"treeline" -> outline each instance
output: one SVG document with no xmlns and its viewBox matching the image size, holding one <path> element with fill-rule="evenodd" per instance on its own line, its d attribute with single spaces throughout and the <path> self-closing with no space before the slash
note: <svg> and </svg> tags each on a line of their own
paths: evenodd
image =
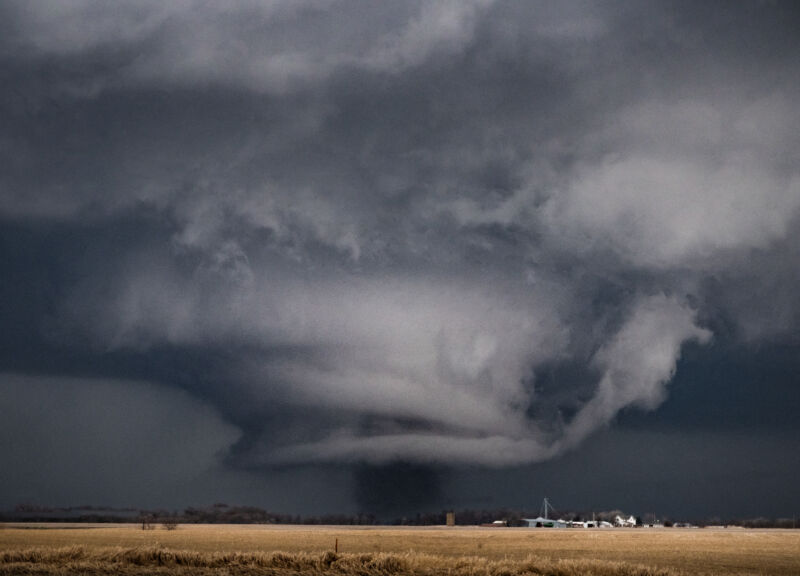
<svg viewBox="0 0 800 576">
<path fill-rule="evenodd" d="M 375 516 L 366 514 L 347 515 L 341 514 L 334 514 L 318 516 L 305 516 L 272 513 L 256 507 L 248 506 L 229 506 L 225 504 L 216 504 L 209 508 L 187 508 L 177 519 L 182 523 L 233 524 L 313 524 L 354 525 L 374 525 L 379 523 Z"/>
<path fill-rule="evenodd" d="M 12 511 L 0 512 L 0 522 L 48 522 L 123 523 L 139 523 L 150 526 L 161 523 L 200 524 L 298 524 L 321 525 L 374 525 L 383 524 L 372 514 L 334 514 L 307 516 L 275 513 L 253 506 L 231 506 L 221 503 L 205 508 L 189 507 L 182 511 L 171 511 L 163 509 L 145 510 L 85 506 L 73 507 L 45 507 L 27 504 L 18 505 Z"/>
<path fill-rule="evenodd" d="M 319 525 L 381 525 L 430 526 L 446 524 L 447 511 L 421 513 L 393 518 L 380 518 L 372 514 L 334 514 L 305 516 L 275 513 L 253 506 L 238 506 L 219 503 L 205 508 L 188 507 L 182 511 L 154 510 L 84 506 L 63 508 L 44 507 L 27 504 L 19 505 L 10 511 L 0 512 L 0 522 L 75 522 L 98 523 L 139 523 L 150 526 L 160 524 L 290 524 Z M 491 523 L 497 520 L 504 520 L 509 527 L 525 526 L 524 518 L 538 517 L 539 512 L 503 508 L 478 510 L 467 509 L 455 511 L 455 525 L 472 526 Z M 721 526 L 755 528 L 797 528 L 796 518 L 773 518 L 723 519 L 715 517 L 693 521 L 692 525 L 699 527 L 710 526 Z M 620 509 L 595 513 L 565 511 L 553 515 L 563 519 L 577 521 L 594 519 L 612 522 L 617 515 L 627 517 Z M 663 526 L 687 526 L 686 522 L 662 518 Z M 654 522 L 651 515 L 644 515 L 644 523 Z M 642 518 L 636 517 L 641 525 Z"/>
<path fill-rule="evenodd" d="M 471 526 L 491 523 L 496 520 L 505 520 L 508 526 L 523 526 L 522 518 L 531 517 L 538 515 L 529 516 L 523 511 L 507 509 L 490 509 L 478 510 L 467 509 L 455 511 L 455 525 Z M 402 517 L 392 520 L 389 524 L 398 525 L 421 526 L 442 525 L 446 524 L 447 511 L 430 513 L 421 513 L 411 516 Z"/>
<path fill-rule="evenodd" d="M 800 527 L 797 518 L 779 518 L 775 519 L 762 517 L 757 518 L 732 520 L 722 525 L 734 527 L 757 528 L 777 528 L 792 529 Z M 707 522 L 701 525 L 716 525 L 715 523 Z"/>
</svg>

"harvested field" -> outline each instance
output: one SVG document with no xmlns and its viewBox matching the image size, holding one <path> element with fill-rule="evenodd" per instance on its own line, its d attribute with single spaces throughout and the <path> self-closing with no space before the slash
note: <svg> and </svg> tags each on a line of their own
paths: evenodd
<svg viewBox="0 0 800 576">
<path fill-rule="evenodd" d="M 181 526 L 172 532 L 159 528 L 145 532 L 134 525 L 8 525 L 0 531 L 0 574 L 224 574 L 338 574 L 379 575 L 404 574 L 465 576 L 531 574 L 577 575 L 582 574 L 605 575 L 753 574 L 800 575 L 800 531 L 758 530 L 645 530 L 569 530 L 539 531 L 528 529 L 327 527 L 289 526 Z M 339 554 L 332 553 L 338 539 Z"/>
</svg>

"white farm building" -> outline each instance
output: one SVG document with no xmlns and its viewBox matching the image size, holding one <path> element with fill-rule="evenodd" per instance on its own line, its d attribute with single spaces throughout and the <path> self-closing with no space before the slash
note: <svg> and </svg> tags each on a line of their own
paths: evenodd
<svg viewBox="0 0 800 576">
<path fill-rule="evenodd" d="M 526 522 L 528 527 L 537 528 L 567 528 L 567 522 L 563 520 L 550 519 L 545 517 L 540 516 L 533 519 L 522 519 L 522 521 Z"/>
</svg>

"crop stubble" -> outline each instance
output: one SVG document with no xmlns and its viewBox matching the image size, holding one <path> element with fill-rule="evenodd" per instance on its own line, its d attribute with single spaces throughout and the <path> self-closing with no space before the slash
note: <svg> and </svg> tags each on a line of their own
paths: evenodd
<svg viewBox="0 0 800 576">
<path fill-rule="evenodd" d="M 516 574 L 605 575 L 751 574 L 800 575 L 800 531 L 787 530 L 695 529 L 545 530 L 489 528 L 414 528 L 313 526 L 213 525 L 182 525 L 172 532 L 160 528 L 144 531 L 135 525 L 7 525 L 0 532 L 0 574 L 206 574 L 306 574 L 329 573 L 346 575 L 445 574 L 452 576 L 512 576 Z M 338 538 L 339 555 L 331 553 Z"/>
</svg>

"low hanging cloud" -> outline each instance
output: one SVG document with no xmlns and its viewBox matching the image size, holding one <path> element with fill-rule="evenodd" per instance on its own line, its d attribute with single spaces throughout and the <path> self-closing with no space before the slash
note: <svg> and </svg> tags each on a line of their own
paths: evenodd
<svg viewBox="0 0 800 576">
<path fill-rule="evenodd" d="M 630 406 L 648 410 L 656 409 L 664 400 L 666 395 L 666 385 L 673 377 L 683 344 L 691 340 L 706 344 L 711 337 L 711 332 L 697 325 L 694 313 L 674 300 L 660 295 L 642 300 L 636 304 L 632 313 L 618 332 L 598 350 L 591 362 L 603 373 L 595 394 L 580 410 L 565 432 L 564 441 L 566 445 L 575 445 L 612 418 L 622 409 Z"/>
<path fill-rule="evenodd" d="M 0 104 L 6 131 L 0 135 L 0 153 L 9 168 L 0 177 L 0 215 L 38 239 L 62 276 L 36 320 L 42 344 L 83 357 L 123 356 L 163 385 L 181 387 L 213 406 L 243 434 L 227 454 L 230 465 L 249 467 L 333 462 L 478 464 L 497 467 L 542 461 L 573 448 L 627 409 L 655 410 L 665 399 L 685 344 L 709 345 L 715 323 L 734 326 L 735 338 L 771 338 L 796 329 L 797 303 L 780 288 L 795 272 L 800 196 L 797 63 L 773 56 L 796 44 L 794 32 L 774 32 L 782 9 L 765 7 L 761 28 L 767 55 L 732 60 L 723 38 L 736 37 L 737 23 L 706 47 L 695 45 L 708 22 L 666 2 L 608 9 L 576 3 L 545 5 L 479 2 L 377 4 L 280 2 L 213 5 L 206 3 L 10 3 L 5 5 L 0 48 L 6 88 Z M 541 374 L 556 365 L 574 367 L 581 380 L 562 379 L 555 394 L 540 387 Z M 765 278 L 776 279 L 754 303 L 743 297 Z M 785 303 L 780 322 L 763 322 L 776 300 Z M 204 370 L 180 363 L 181 354 L 202 359 Z M 149 367 L 164 354 L 179 367 Z"/>
</svg>

